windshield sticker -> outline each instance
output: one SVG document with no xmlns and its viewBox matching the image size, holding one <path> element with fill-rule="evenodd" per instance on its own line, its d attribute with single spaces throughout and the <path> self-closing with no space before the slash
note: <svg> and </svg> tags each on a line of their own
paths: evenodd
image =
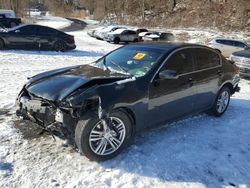
<svg viewBox="0 0 250 188">
<path fill-rule="evenodd" d="M 146 55 L 145 53 L 138 53 L 132 58 L 135 60 L 139 60 L 143 59 Z"/>
</svg>

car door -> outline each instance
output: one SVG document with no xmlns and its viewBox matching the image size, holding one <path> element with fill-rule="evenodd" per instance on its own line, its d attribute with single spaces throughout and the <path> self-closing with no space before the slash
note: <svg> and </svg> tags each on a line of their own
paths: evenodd
<svg viewBox="0 0 250 188">
<path fill-rule="evenodd" d="M 149 117 L 153 117 L 150 120 L 150 124 L 155 124 L 162 123 L 166 121 L 174 119 L 189 114 L 193 111 L 194 107 L 195 97 L 196 91 L 194 83 L 195 81 L 193 78 L 194 64 L 192 55 L 190 49 L 183 49 L 176 52 L 168 58 L 166 62 L 163 66 L 155 76 L 151 82 L 149 88 L 149 100 L 148 104 L 149 112 Z M 173 79 L 161 79 L 159 75 L 163 70 L 175 71 L 177 76 Z"/>
<path fill-rule="evenodd" d="M 37 34 L 38 40 L 38 45 L 40 49 L 46 49 L 51 48 L 52 45 L 54 40 L 55 42 L 56 40 L 57 34 L 58 34 L 56 30 L 51 28 L 40 26 L 39 25 L 38 32 L 38 36 Z"/>
<path fill-rule="evenodd" d="M 124 31 L 120 34 L 120 41 L 124 42 L 128 41 L 128 32 L 130 32 L 126 30 Z"/>
<path fill-rule="evenodd" d="M 37 40 L 37 34 L 36 36 L 37 31 L 37 27 L 32 25 L 28 25 L 26 26 L 20 27 L 12 31 L 11 30 L 11 35 L 8 39 L 10 43 L 11 46 L 18 48 L 26 48 L 31 49 L 36 48 L 38 47 Z"/>
<path fill-rule="evenodd" d="M 131 43 L 132 42 L 136 39 L 137 35 L 135 31 L 129 31 L 128 39 Z"/>
<path fill-rule="evenodd" d="M 221 81 L 221 79 L 223 76 L 222 66 L 221 61 L 221 56 L 216 52 L 212 50 L 205 48 L 200 47 L 192 50 L 193 55 L 195 58 L 195 71 L 193 75 L 193 79 L 194 78 L 196 82 L 195 83 L 197 91 L 196 101 L 195 106 L 195 111 L 201 111 L 205 109 L 209 109 L 212 105 L 218 92 Z"/>
<path fill-rule="evenodd" d="M 224 40 L 225 48 L 225 53 L 223 54 L 225 57 L 229 57 L 233 52 L 237 51 L 237 50 L 234 44 L 234 41 L 230 40 Z"/>
</svg>

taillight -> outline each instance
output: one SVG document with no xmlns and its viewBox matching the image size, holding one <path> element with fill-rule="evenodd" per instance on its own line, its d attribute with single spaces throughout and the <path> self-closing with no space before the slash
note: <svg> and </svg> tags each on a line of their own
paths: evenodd
<svg viewBox="0 0 250 188">
<path fill-rule="evenodd" d="M 235 73 L 239 73 L 240 71 L 240 67 L 236 66 L 234 66 L 234 71 Z"/>
</svg>

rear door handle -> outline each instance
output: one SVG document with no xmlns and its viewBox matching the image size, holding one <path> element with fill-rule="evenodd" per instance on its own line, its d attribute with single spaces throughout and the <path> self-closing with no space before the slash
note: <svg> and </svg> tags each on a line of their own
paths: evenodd
<svg viewBox="0 0 250 188">
<path fill-rule="evenodd" d="M 223 74 L 222 70 L 218 70 L 218 75 L 221 76 L 222 76 L 222 72 Z"/>
</svg>

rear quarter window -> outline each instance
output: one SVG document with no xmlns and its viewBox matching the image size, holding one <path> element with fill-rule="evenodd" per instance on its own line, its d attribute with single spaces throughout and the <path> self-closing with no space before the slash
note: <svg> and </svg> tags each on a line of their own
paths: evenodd
<svg viewBox="0 0 250 188">
<path fill-rule="evenodd" d="M 202 70 L 204 69 L 216 67 L 220 65 L 221 64 L 221 60 L 220 56 L 216 53 L 212 51 L 207 49 L 198 48 L 193 50 L 194 53 L 196 61 L 196 69 L 198 70 Z"/>
</svg>

